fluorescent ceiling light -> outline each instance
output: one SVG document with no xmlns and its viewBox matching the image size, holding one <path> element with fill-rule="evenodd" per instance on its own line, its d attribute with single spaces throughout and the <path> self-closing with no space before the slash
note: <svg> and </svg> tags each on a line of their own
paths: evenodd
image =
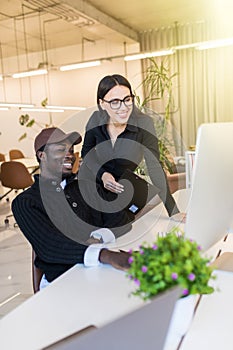
<svg viewBox="0 0 233 350">
<path fill-rule="evenodd" d="M 46 113 L 54 112 L 59 113 L 64 112 L 64 109 L 58 109 L 50 110 L 46 108 L 21 108 L 22 111 L 33 112 L 48 112 Z"/>
<path fill-rule="evenodd" d="M 0 80 L 3 80 L 3 78 L 1 74 L 0 76 Z"/>
<path fill-rule="evenodd" d="M 29 107 L 34 107 L 34 104 L 22 103 L 12 103 L 0 102 L 0 107 L 17 107 L 21 108 L 22 106 L 22 108 L 26 107 L 31 108 Z"/>
<path fill-rule="evenodd" d="M 78 69 L 91 67 L 98 66 L 102 63 L 101 62 L 100 60 L 95 60 L 97 61 L 92 61 L 80 63 L 75 64 L 65 65 L 60 67 L 60 71 L 65 71 Z"/>
<path fill-rule="evenodd" d="M 197 50 L 202 50 L 214 48 L 220 47 L 229 46 L 233 45 L 233 38 L 228 38 L 226 39 L 214 40 L 208 41 L 201 43 L 197 44 L 196 47 Z"/>
<path fill-rule="evenodd" d="M 48 73 L 47 69 L 39 69 L 37 70 L 26 71 L 24 72 L 15 73 L 11 76 L 14 78 L 20 78 L 34 76 L 47 74 Z"/>
<path fill-rule="evenodd" d="M 5 111 L 10 109 L 7 107 L 0 107 L 0 111 Z"/>
<path fill-rule="evenodd" d="M 57 106 L 47 105 L 46 108 L 49 109 L 56 109 L 71 110 L 86 110 L 86 108 L 85 107 L 71 106 Z"/>
<path fill-rule="evenodd" d="M 125 62 L 126 61 L 129 61 L 141 59 L 164 56 L 173 54 L 175 52 L 174 49 L 169 49 L 167 50 L 158 51 L 152 52 L 148 52 L 139 54 L 129 55 L 124 57 Z"/>
<path fill-rule="evenodd" d="M 192 48 L 196 48 L 197 44 L 198 43 L 194 43 L 190 44 L 187 44 L 175 46 L 172 48 L 175 50 L 180 50 Z"/>
</svg>

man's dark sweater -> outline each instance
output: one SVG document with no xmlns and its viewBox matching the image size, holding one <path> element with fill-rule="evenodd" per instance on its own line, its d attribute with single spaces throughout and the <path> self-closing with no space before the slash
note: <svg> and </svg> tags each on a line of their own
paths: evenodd
<svg viewBox="0 0 233 350">
<path fill-rule="evenodd" d="M 85 195 L 94 198 L 92 193 L 90 193 L 90 187 L 87 182 L 83 181 L 72 180 L 68 182 L 64 189 L 56 181 L 50 180 L 45 180 L 36 175 L 34 184 L 28 189 L 17 196 L 12 203 L 12 210 L 19 227 L 32 246 L 37 256 L 35 262 L 36 267 L 40 268 L 45 274 L 46 279 L 50 282 L 59 276 L 77 263 L 83 263 L 84 259 L 84 254 L 88 246 L 85 242 L 89 237 L 91 232 L 100 227 L 113 227 L 115 223 L 111 219 L 108 223 L 104 218 L 103 213 L 94 209 L 88 205 L 81 195 L 80 188 L 84 188 Z M 119 226 L 125 223 L 125 217 L 116 216 Z M 122 234 L 130 229 L 126 224 L 126 228 L 119 233 Z"/>
</svg>

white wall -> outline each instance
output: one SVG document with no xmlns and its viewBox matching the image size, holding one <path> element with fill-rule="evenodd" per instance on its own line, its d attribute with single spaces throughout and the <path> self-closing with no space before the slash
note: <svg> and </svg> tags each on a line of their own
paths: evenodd
<svg viewBox="0 0 233 350">
<path fill-rule="evenodd" d="M 88 43 L 85 47 L 85 56 L 80 45 L 57 49 L 47 52 L 45 58 L 45 53 L 36 53 L 27 57 L 24 56 L 11 58 L 3 61 L 4 74 L 8 74 L 33 68 L 37 68 L 38 63 L 42 62 L 47 58 L 50 65 L 54 67 L 47 76 L 42 76 L 18 79 L 14 79 L 10 77 L 6 77 L 3 82 L 0 80 L 0 101 L 15 102 L 31 102 L 40 107 L 41 101 L 48 97 L 49 104 L 58 105 L 77 105 L 87 107 L 91 107 L 96 106 L 96 92 L 98 83 L 105 75 L 117 73 L 127 76 L 132 85 L 133 89 L 137 88 L 141 80 L 141 68 L 140 61 L 136 61 L 125 63 L 123 58 L 103 61 L 101 66 L 64 72 L 54 69 L 58 65 L 78 62 L 82 59 L 81 56 L 86 60 L 105 57 L 123 55 L 124 48 L 123 44 L 109 43 L 102 41 L 94 43 Z M 33 156 L 33 141 L 35 136 L 45 124 L 50 124 L 49 113 L 29 112 L 30 116 L 35 118 L 37 122 L 41 124 L 29 129 L 21 126 L 18 121 L 21 114 L 26 114 L 16 108 L 12 108 L 8 111 L 0 111 L 0 152 L 8 155 L 9 150 L 13 148 L 18 148 L 22 150 L 26 156 Z M 79 123 L 76 123 L 77 118 L 72 117 L 73 123 L 66 121 L 77 113 L 71 111 L 67 111 L 63 113 L 52 113 L 53 124 L 60 127 L 65 121 L 64 125 L 69 126 L 70 130 L 75 129 L 81 132 L 88 117 L 91 112 L 89 110 L 84 113 L 82 111 L 79 117 Z M 127 46 L 127 53 L 133 53 L 138 51 L 138 44 Z M 18 139 L 25 132 L 29 133 L 27 138 L 19 142 Z"/>
</svg>

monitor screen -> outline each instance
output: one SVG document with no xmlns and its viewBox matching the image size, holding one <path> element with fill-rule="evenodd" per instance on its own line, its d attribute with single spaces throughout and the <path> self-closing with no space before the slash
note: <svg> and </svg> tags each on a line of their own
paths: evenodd
<svg viewBox="0 0 233 350">
<path fill-rule="evenodd" d="M 202 249 L 207 250 L 221 239 L 227 232 L 232 221 L 233 211 L 233 123 L 212 123 L 204 124 L 199 127 L 197 135 L 196 150 L 193 174 L 193 179 L 191 191 L 191 195 L 187 212 L 187 216 L 185 228 L 185 235 L 194 239 L 201 245 Z"/>
</svg>

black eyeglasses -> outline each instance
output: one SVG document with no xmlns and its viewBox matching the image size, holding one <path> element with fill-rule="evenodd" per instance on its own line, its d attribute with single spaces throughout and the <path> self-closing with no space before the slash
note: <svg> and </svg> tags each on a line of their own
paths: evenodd
<svg viewBox="0 0 233 350">
<path fill-rule="evenodd" d="M 111 109 L 116 110 L 121 108 L 122 103 L 125 103 L 123 104 L 127 107 L 129 107 L 133 105 L 134 97 L 134 95 L 128 95 L 130 96 L 126 96 L 123 100 L 119 99 L 115 99 L 108 101 L 104 99 L 101 99 L 105 102 L 110 104 Z"/>
</svg>

